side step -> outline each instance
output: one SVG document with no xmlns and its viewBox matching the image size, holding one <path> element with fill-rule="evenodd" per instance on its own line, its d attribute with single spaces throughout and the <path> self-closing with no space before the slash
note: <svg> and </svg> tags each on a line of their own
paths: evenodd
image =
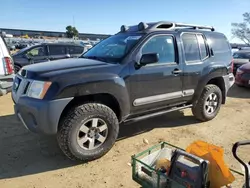
<svg viewBox="0 0 250 188">
<path fill-rule="evenodd" d="M 124 121 L 125 123 L 130 122 L 130 123 L 133 122 L 139 121 L 150 118 L 157 116 L 158 116 L 171 112 L 180 110 L 188 108 L 191 108 L 192 106 L 192 104 L 188 105 L 184 105 L 179 107 L 175 107 L 165 110 L 149 114 L 144 115 L 137 117 L 129 119 L 128 119 Z"/>
</svg>

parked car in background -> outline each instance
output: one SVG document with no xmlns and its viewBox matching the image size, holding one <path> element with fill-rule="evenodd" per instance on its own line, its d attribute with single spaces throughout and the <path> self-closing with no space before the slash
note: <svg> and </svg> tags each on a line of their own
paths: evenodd
<svg viewBox="0 0 250 188">
<path fill-rule="evenodd" d="M 13 56 L 15 72 L 18 72 L 23 66 L 36 63 L 40 63 L 50 61 L 61 59 L 70 58 L 74 58 L 79 56 L 83 53 L 84 49 L 84 47 L 75 44 L 57 43 L 41 43 L 43 44 L 34 45 L 23 49 L 14 54 Z"/>
<path fill-rule="evenodd" d="M 13 82 L 13 72 L 14 74 L 13 67 L 13 62 L 8 49 L 5 41 L 3 37 L 3 36 L 0 35 L 0 96 L 4 95 L 11 91 L 12 86 Z"/>
<path fill-rule="evenodd" d="M 250 87 L 250 63 L 248 63 L 243 65 L 237 69 L 235 81 L 236 85 L 240 86 L 249 87 Z"/>
<path fill-rule="evenodd" d="M 233 72 L 235 76 L 236 73 L 238 68 L 244 64 L 249 63 L 250 61 L 250 50 L 240 50 L 236 52 L 233 55 Z"/>
</svg>

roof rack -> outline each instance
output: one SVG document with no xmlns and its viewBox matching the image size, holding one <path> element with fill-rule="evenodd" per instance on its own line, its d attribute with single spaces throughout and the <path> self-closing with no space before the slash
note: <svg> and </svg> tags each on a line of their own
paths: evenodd
<svg viewBox="0 0 250 188">
<path fill-rule="evenodd" d="M 138 31 L 148 30 L 155 29 L 166 29 L 168 30 L 181 28 L 198 29 L 207 29 L 213 31 L 215 31 L 214 27 L 210 26 L 197 25 L 193 24 L 178 23 L 174 22 L 165 21 L 161 21 L 159 22 L 149 23 L 141 22 L 136 26 L 128 27 L 124 25 L 122 25 L 120 30 L 121 32 L 125 32 L 131 29 L 136 27 Z"/>
<path fill-rule="evenodd" d="M 174 25 L 174 27 L 190 27 L 194 29 L 207 29 L 213 31 L 215 31 L 214 27 L 210 26 L 197 25 L 193 24 L 178 23 L 173 23 Z"/>
</svg>

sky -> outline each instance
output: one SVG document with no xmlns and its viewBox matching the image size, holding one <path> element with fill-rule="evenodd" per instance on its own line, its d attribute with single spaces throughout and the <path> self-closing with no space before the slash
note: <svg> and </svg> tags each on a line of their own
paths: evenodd
<svg viewBox="0 0 250 188">
<path fill-rule="evenodd" d="M 0 0 L 0 28 L 9 28 L 57 31 L 65 31 L 66 25 L 75 25 L 79 32 L 84 33 L 113 34 L 119 31 L 121 25 L 135 25 L 142 21 L 146 22 L 159 21 L 172 21 L 214 26 L 216 30 L 225 34 L 231 42 L 240 42 L 231 36 L 231 22 L 242 22 L 242 14 L 250 10 L 250 0 L 163 0 L 78 0 Z"/>
</svg>

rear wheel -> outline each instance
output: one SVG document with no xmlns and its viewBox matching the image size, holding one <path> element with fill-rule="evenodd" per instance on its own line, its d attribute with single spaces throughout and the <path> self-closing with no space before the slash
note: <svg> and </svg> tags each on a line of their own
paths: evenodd
<svg viewBox="0 0 250 188">
<path fill-rule="evenodd" d="M 115 142 L 118 135 L 119 127 L 118 120 L 114 112 L 108 107 L 102 104 L 94 103 L 88 103 L 76 107 L 72 109 L 61 123 L 59 129 L 57 136 L 59 145 L 61 149 L 67 157 L 73 160 L 90 161 L 98 158 L 106 154 L 111 148 Z"/>
<path fill-rule="evenodd" d="M 198 119 L 202 121 L 207 121 L 213 119 L 218 113 L 220 109 L 222 101 L 222 93 L 219 87 L 215 85 L 209 84 L 210 85 L 206 85 L 201 95 L 199 100 L 197 102 L 192 108 L 193 115 Z"/>
</svg>

